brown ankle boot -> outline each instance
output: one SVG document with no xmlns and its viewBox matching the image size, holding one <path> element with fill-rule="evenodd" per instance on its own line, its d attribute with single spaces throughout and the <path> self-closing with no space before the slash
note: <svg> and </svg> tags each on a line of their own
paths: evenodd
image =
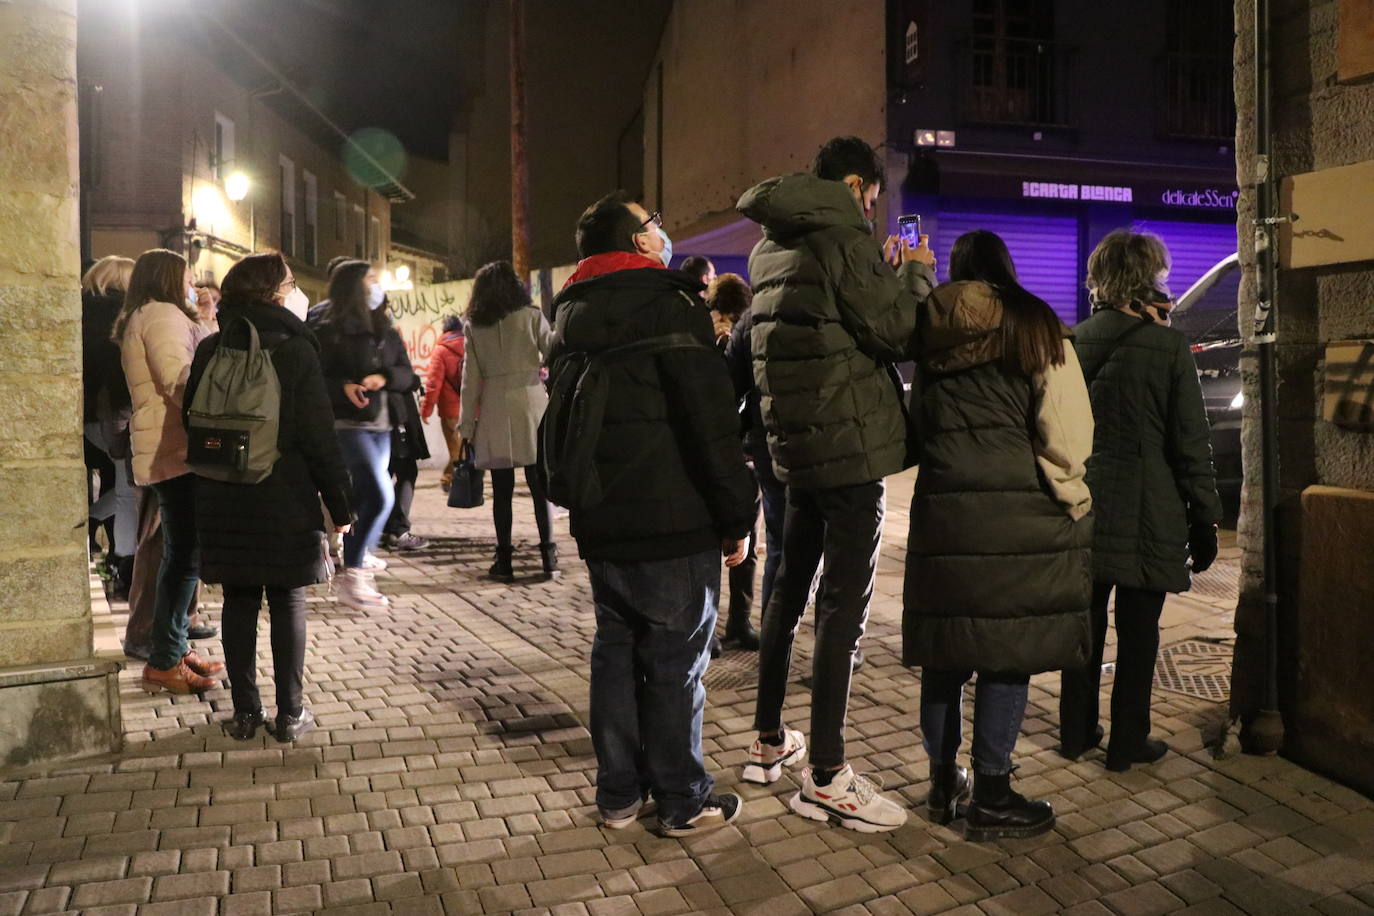
<svg viewBox="0 0 1374 916">
<path fill-rule="evenodd" d="M 220 673 L 225 670 L 225 664 L 218 662 L 203 659 L 192 649 L 186 653 L 182 660 L 186 667 L 196 674 L 205 677 Z"/>
<path fill-rule="evenodd" d="M 216 686 L 216 682 L 209 678 L 203 677 L 190 670 L 184 663 L 179 661 L 175 667 L 165 670 L 146 665 L 142 673 L 141 686 L 146 691 L 151 693 L 164 692 L 179 694 L 200 693 Z"/>
</svg>

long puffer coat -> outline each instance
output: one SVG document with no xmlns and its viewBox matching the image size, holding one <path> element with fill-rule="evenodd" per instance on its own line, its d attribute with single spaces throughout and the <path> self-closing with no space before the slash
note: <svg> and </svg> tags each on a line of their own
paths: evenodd
<svg viewBox="0 0 1374 916">
<path fill-rule="evenodd" d="M 910 465 L 908 426 L 899 387 L 888 365 L 910 358 L 906 350 L 916 323 L 917 306 L 930 292 L 934 279 L 929 267 L 912 261 L 895 272 L 886 262 L 858 204 L 844 184 L 795 173 L 764 181 L 741 196 L 736 209 L 763 227 L 765 237 L 755 246 L 748 263 L 753 286 L 752 354 L 769 448 L 779 480 L 795 487 L 821 488 L 872 483 Z"/>
<path fill-rule="evenodd" d="M 321 498 L 333 519 L 350 520 L 348 475 L 339 449 L 314 334 L 286 308 L 267 302 L 237 303 L 226 299 L 220 304 L 219 323 L 223 331 L 208 338 L 198 347 L 188 383 L 186 401 L 188 405 L 222 336 L 228 334 L 226 345 L 242 350 L 248 347 L 248 331 L 238 319 L 245 318 L 257 328 L 262 346 L 269 348 L 281 388 L 278 446 L 281 455 L 269 476 L 257 484 L 239 484 L 199 478 L 196 487 L 196 517 L 201 556 L 201 578 L 207 582 L 292 588 L 324 581 L 324 521 L 321 511 Z"/>
<path fill-rule="evenodd" d="M 1004 310 L 990 287 L 980 283 L 952 283 L 935 290 L 921 332 L 921 462 L 910 515 L 903 626 L 905 664 L 941 669 L 1032 673 L 1081 666 L 1088 656 L 1092 520 L 1081 476 L 1090 441 L 1092 418 L 1080 372 L 1070 346 L 1065 363 L 1031 379 L 1004 369 L 998 333 Z M 1049 480 L 1043 468 L 1062 463 L 1070 470 Z"/>
<path fill-rule="evenodd" d="M 407 413 L 405 401 L 420 385 L 404 343 L 395 328 L 387 324 L 378 335 L 371 324 L 335 314 L 331 306 L 316 315 L 312 328 L 319 344 L 321 364 L 335 417 L 342 420 L 363 422 L 376 419 L 380 412 L 381 399 L 385 398 L 392 429 L 404 423 Z M 345 382 L 360 383 L 363 378 L 374 373 L 387 379 L 381 391 L 368 393 L 368 406 L 359 409 L 349 401 L 342 388 Z"/>
<path fill-rule="evenodd" d="M 119 343 L 121 360 L 133 407 L 130 428 L 133 472 L 136 484 L 143 486 L 168 480 L 191 472 L 186 463 L 187 437 L 181 418 L 186 382 L 197 346 L 210 331 L 188 315 L 183 307 L 170 303 L 150 301 L 133 313 L 126 323 Z"/>
<path fill-rule="evenodd" d="M 1209 427 L 1196 368 L 1186 337 L 1178 330 L 1155 324 L 1138 330 L 1112 351 L 1117 338 L 1142 320 L 1111 308 L 1099 312 L 1075 327 L 1075 344 L 1086 376 L 1097 375 L 1089 388 L 1097 427 L 1087 477 L 1095 504 L 1094 579 L 1098 582 L 1155 591 L 1182 592 L 1191 586 L 1188 545 L 1190 526 L 1216 524 L 1223 516 L 1216 488 Z"/>
<path fill-rule="evenodd" d="M 490 326 L 465 323 L 465 348 L 462 368 L 460 429 L 463 440 L 473 442 L 477 467 L 502 469 L 535 465 L 537 458 L 537 431 L 549 398 L 539 372 L 549 352 L 551 329 L 539 309 L 532 305 L 514 310 Z"/>
</svg>

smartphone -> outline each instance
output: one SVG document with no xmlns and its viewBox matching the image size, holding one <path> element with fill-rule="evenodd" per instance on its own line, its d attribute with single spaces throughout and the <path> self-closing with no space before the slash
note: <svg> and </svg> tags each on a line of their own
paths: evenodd
<svg viewBox="0 0 1374 916">
<path fill-rule="evenodd" d="M 919 246 L 921 231 L 921 217 L 918 213 L 899 216 L 899 236 L 912 247 Z"/>
</svg>

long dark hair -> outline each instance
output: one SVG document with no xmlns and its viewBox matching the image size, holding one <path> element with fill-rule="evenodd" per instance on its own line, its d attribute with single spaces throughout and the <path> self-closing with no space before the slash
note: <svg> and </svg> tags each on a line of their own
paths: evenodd
<svg viewBox="0 0 1374 916">
<path fill-rule="evenodd" d="M 1001 336 L 1003 359 L 1009 369 L 1028 377 L 1065 362 L 1063 323 L 1048 304 L 1023 288 L 1018 281 L 1013 261 L 1003 239 L 987 230 L 976 230 L 964 234 L 956 239 L 951 250 L 949 273 L 950 281 L 980 281 L 992 287 L 1003 305 Z"/>
<path fill-rule="evenodd" d="M 186 305 L 186 279 L 187 262 L 181 254 L 165 249 L 151 249 L 140 255 L 134 264 L 122 307 L 114 322 L 112 337 L 117 342 L 121 341 L 128 322 L 134 313 L 151 301 L 168 302 L 177 306 L 195 323 L 200 319 L 196 310 Z"/>
<path fill-rule="evenodd" d="M 281 254 L 277 252 L 268 252 L 248 255 L 236 262 L 226 273 L 221 290 L 225 303 L 246 304 L 253 302 L 275 303 L 275 297 L 282 283 L 286 280 L 288 268 Z"/>
<path fill-rule="evenodd" d="M 347 260 L 338 264 L 330 273 L 328 291 L 330 304 L 326 323 L 349 328 L 363 327 L 370 330 L 374 337 L 380 338 L 391 324 L 386 312 L 387 308 L 385 302 L 375 310 L 368 309 L 367 294 L 364 283 L 367 273 L 373 268 L 369 262 L 358 260 Z"/>
<path fill-rule="evenodd" d="M 531 295 L 517 276 L 511 263 L 502 260 L 489 263 L 478 270 L 474 278 L 467 318 L 474 326 L 491 326 L 509 314 L 532 304 Z"/>
</svg>

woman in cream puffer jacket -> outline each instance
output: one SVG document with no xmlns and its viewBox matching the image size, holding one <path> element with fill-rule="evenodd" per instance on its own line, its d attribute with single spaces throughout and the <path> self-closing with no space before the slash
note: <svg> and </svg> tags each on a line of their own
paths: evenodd
<svg viewBox="0 0 1374 916">
<path fill-rule="evenodd" d="M 131 435 L 132 466 L 137 484 L 151 487 L 158 498 L 162 522 L 164 549 L 158 576 L 148 663 L 142 674 L 142 688 L 151 692 L 192 693 L 208 689 L 216 683 L 207 676 L 224 670 L 223 664 L 206 662 L 189 649 L 187 632 L 199 574 L 195 524 L 194 477 L 186 463 L 187 439 L 182 420 L 182 408 L 189 370 L 197 346 L 211 331 L 199 322 L 191 271 L 182 255 L 161 248 L 143 253 L 136 261 L 123 307 L 115 321 L 113 337 L 120 346 L 121 360 L 132 402 Z"/>
</svg>

